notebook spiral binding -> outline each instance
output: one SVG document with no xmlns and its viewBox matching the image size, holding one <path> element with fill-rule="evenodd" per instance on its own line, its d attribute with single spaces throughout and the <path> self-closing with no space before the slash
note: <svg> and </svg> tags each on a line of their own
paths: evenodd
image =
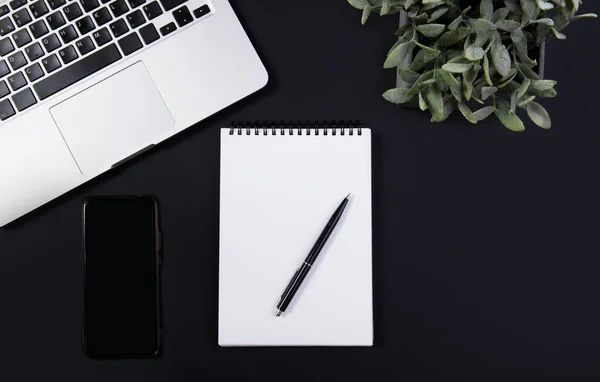
<svg viewBox="0 0 600 382">
<path fill-rule="evenodd" d="M 338 134 L 343 136 L 347 134 L 351 136 L 354 135 L 362 135 L 362 125 L 360 120 L 355 121 L 332 121 L 312 122 L 308 121 L 304 122 L 293 122 L 259 121 L 251 122 L 233 121 L 230 128 L 229 135 L 234 135 L 237 130 L 237 135 L 281 135 L 309 135 L 313 134 L 317 136 L 321 134 L 326 136 L 330 134 L 334 136 Z"/>
</svg>

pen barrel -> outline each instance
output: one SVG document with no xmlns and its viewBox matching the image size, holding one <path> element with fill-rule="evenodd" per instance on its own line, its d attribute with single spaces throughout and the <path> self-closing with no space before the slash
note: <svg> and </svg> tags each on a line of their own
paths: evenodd
<svg viewBox="0 0 600 382">
<path fill-rule="evenodd" d="M 311 268 L 311 266 L 305 262 L 301 266 L 296 272 L 290 281 L 284 292 L 281 297 L 277 305 L 277 309 L 282 312 L 285 312 L 287 308 L 302 284 L 302 283 L 308 274 Z"/>
</svg>

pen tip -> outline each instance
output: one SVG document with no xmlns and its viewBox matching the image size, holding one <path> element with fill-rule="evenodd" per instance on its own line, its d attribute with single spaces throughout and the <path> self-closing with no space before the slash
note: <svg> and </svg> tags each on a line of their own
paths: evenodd
<svg viewBox="0 0 600 382">
<path fill-rule="evenodd" d="M 278 310 L 276 313 L 276 317 L 280 317 L 282 313 L 282 311 Z"/>
<path fill-rule="evenodd" d="M 346 199 L 350 200 L 352 195 L 350 192 L 346 197 Z"/>
</svg>

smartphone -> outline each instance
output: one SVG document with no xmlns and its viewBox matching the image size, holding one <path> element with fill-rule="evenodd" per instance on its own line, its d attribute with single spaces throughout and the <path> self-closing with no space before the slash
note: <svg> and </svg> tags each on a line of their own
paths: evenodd
<svg viewBox="0 0 600 382">
<path fill-rule="evenodd" d="M 104 357 L 108 358 L 158 356 L 161 344 L 160 295 L 160 267 L 161 263 L 158 201 L 153 196 L 138 195 L 134 196 L 104 197 L 89 198 L 83 205 L 83 238 L 84 308 L 83 341 L 84 352 L 91 357 Z"/>
</svg>

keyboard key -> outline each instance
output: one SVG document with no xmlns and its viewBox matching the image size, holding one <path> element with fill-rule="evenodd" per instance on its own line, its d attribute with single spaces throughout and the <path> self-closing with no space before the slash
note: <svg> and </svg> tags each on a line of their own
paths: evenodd
<svg viewBox="0 0 600 382">
<path fill-rule="evenodd" d="M 0 60 L 0 78 L 4 77 L 5 76 L 10 73 L 10 70 L 6 62 L 7 61 L 2 60 L 1 62 Z"/>
<path fill-rule="evenodd" d="M 80 55 L 84 55 L 91 51 L 95 49 L 95 47 L 90 37 L 86 35 L 86 37 L 76 42 L 75 46 L 76 45 L 80 53 Z"/>
<path fill-rule="evenodd" d="M 107 28 L 105 27 L 97 31 L 94 31 L 92 35 L 95 41 L 97 46 L 101 46 L 107 43 L 112 40 L 112 38 Z"/>
<path fill-rule="evenodd" d="M 114 43 L 103 48 L 59 71 L 55 74 L 44 79 L 33 85 L 33 87 L 40 100 L 45 99 L 56 93 L 97 72 L 122 58 L 122 57 Z"/>
<path fill-rule="evenodd" d="M 18 72 L 8 77 L 8 82 L 13 90 L 13 91 L 19 89 L 27 84 L 27 82 L 25 78 L 21 72 Z"/>
<path fill-rule="evenodd" d="M 163 36 L 165 36 L 171 33 L 176 30 L 176 26 L 175 23 L 171 22 L 166 25 L 160 28 L 160 31 Z"/>
<path fill-rule="evenodd" d="M 125 0 L 117 0 L 110 4 L 109 6 L 115 18 L 116 18 L 126 13 L 129 9 L 126 4 Z"/>
<path fill-rule="evenodd" d="M 0 20 L 0 36 L 3 36 L 7 34 L 12 33 L 15 29 L 15 28 L 9 16 L 6 17 Z"/>
<path fill-rule="evenodd" d="M 174 8 L 182 4 L 188 0 L 160 0 L 161 3 L 165 11 L 169 11 Z"/>
<path fill-rule="evenodd" d="M 32 20 L 27 9 L 21 9 L 13 14 L 12 16 L 15 23 L 17 27 L 21 27 L 25 25 L 30 22 Z"/>
<path fill-rule="evenodd" d="M 210 9 L 208 5 L 204 5 L 194 10 L 193 13 L 196 18 L 199 18 L 209 13 L 210 13 Z"/>
<path fill-rule="evenodd" d="M 74 40 L 78 37 L 78 35 L 75 29 L 72 25 L 68 25 L 68 26 L 64 28 L 59 31 L 59 34 L 65 44 L 66 44 Z"/>
<path fill-rule="evenodd" d="M 76 21 L 75 24 L 77 27 L 81 36 L 95 29 L 95 26 L 92 20 L 89 16 L 87 16 L 83 18 Z"/>
<path fill-rule="evenodd" d="M 124 20 L 120 19 L 110 24 L 110 28 L 115 38 L 117 38 L 123 35 L 128 32 L 128 28 Z"/>
<path fill-rule="evenodd" d="M 99 7 L 100 5 L 98 1 L 96 0 L 80 0 L 80 2 L 85 12 L 89 12 Z"/>
<path fill-rule="evenodd" d="M 14 10 L 23 6 L 27 3 L 27 0 L 14 0 L 9 3 L 10 7 Z"/>
<path fill-rule="evenodd" d="M 54 10 L 66 4 L 66 0 L 48 0 L 48 3 L 51 9 Z"/>
<path fill-rule="evenodd" d="M 47 73 L 50 73 L 55 70 L 61 67 L 61 63 L 55 53 L 41 60 L 42 63 Z"/>
<path fill-rule="evenodd" d="M 47 16 L 46 15 L 46 20 L 51 29 L 54 30 L 64 25 L 66 22 L 61 12 L 59 11 L 58 11 L 54 13 Z"/>
<path fill-rule="evenodd" d="M 24 71 L 28 78 L 30 82 L 32 82 L 40 78 L 44 75 L 44 73 L 39 63 L 34 63 L 34 64 L 26 68 Z"/>
<path fill-rule="evenodd" d="M 132 9 L 137 7 L 145 3 L 146 0 L 128 0 L 129 4 Z"/>
<path fill-rule="evenodd" d="M 8 86 L 5 81 L 1 81 L 0 84 L 0 97 L 3 97 L 9 94 L 10 92 L 10 90 Z"/>
<path fill-rule="evenodd" d="M 11 97 L 18 111 L 22 111 L 33 105 L 37 103 L 37 101 L 31 89 L 27 88 L 16 94 Z"/>
<path fill-rule="evenodd" d="M 182 27 L 188 24 L 194 20 L 187 6 L 184 6 L 172 12 L 173 16 L 179 27 Z"/>
<path fill-rule="evenodd" d="M 113 0 L 101 0 L 102 4 L 105 4 Z"/>
<path fill-rule="evenodd" d="M 79 3 L 73 2 L 63 8 L 63 12 L 64 12 L 68 20 L 71 21 L 77 18 L 83 14 L 81 9 L 78 4 Z"/>
<path fill-rule="evenodd" d="M 49 31 L 44 21 L 45 20 L 39 20 L 28 26 L 34 38 L 36 39 L 48 33 Z"/>
<path fill-rule="evenodd" d="M 126 56 L 131 54 L 136 51 L 140 49 L 143 45 L 136 33 L 134 32 L 119 40 L 118 41 L 119 45 Z"/>
<path fill-rule="evenodd" d="M 126 18 L 128 21 L 131 28 L 132 29 L 134 29 L 141 25 L 145 23 L 145 19 L 141 11 L 137 10 L 127 15 Z"/>
<path fill-rule="evenodd" d="M 60 40 L 56 34 L 53 34 L 46 37 L 41 40 L 44 47 L 48 53 L 49 53 L 54 50 L 55 50 L 61 46 Z"/>
<path fill-rule="evenodd" d="M 76 52 L 74 46 L 70 45 L 58 51 L 59 55 L 63 61 L 64 64 L 67 64 L 78 58 L 77 52 Z"/>
<path fill-rule="evenodd" d="M 3 16 L 9 13 L 10 11 L 7 5 L 2 5 L 0 8 L 0 16 Z"/>
<path fill-rule="evenodd" d="M 19 48 L 30 42 L 31 42 L 31 38 L 27 30 L 28 29 L 21 29 L 16 32 L 12 34 L 13 39 L 16 44 Z"/>
<path fill-rule="evenodd" d="M 3 56 L 11 52 L 15 49 L 10 39 L 8 37 L 1 40 L 0 41 L 0 55 Z"/>
<path fill-rule="evenodd" d="M 15 112 L 9 100 L 5 99 L 6 100 L 0 101 L 0 120 L 5 120 L 15 114 Z"/>
<path fill-rule="evenodd" d="M 153 1 L 153 2 L 146 5 L 143 8 L 144 11 L 148 20 L 151 20 L 157 17 L 163 13 L 163 12 L 160 6 L 157 1 Z"/>
<path fill-rule="evenodd" d="M 154 25 L 153 24 L 149 24 L 139 29 L 139 32 L 141 36 L 142 39 L 146 45 L 148 45 L 155 41 L 159 39 L 159 35 Z"/>
<path fill-rule="evenodd" d="M 94 12 L 93 12 L 92 16 L 98 26 L 101 26 L 112 20 L 112 15 L 111 17 L 110 13 L 106 7 L 104 7 L 100 9 Z"/>
<path fill-rule="evenodd" d="M 10 64 L 13 70 L 16 70 L 22 67 L 27 64 L 27 61 L 25 57 L 22 52 L 19 51 L 8 57 L 8 61 Z"/>
<path fill-rule="evenodd" d="M 32 62 L 41 57 L 45 54 L 41 46 L 38 42 L 35 42 L 35 43 L 25 48 L 25 52 L 27 55 L 30 61 Z"/>
<path fill-rule="evenodd" d="M 49 11 L 43 0 L 40 0 L 30 5 L 29 8 L 31 12 L 35 18 L 38 18 L 48 13 Z"/>
</svg>

